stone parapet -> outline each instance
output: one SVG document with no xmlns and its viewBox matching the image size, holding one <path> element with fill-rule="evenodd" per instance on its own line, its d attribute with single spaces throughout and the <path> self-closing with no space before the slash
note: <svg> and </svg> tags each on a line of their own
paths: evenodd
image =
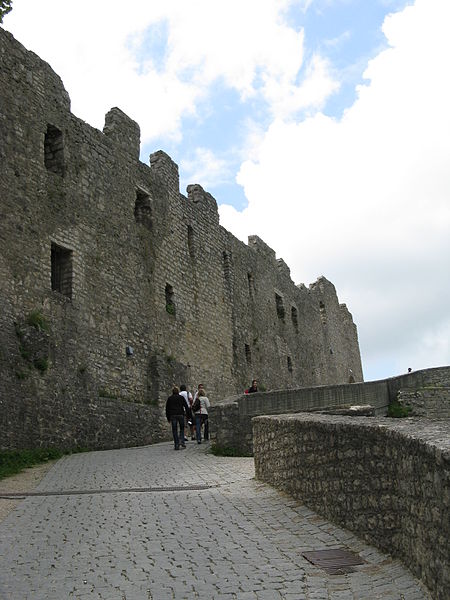
<svg viewBox="0 0 450 600">
<path fill-rule="evenodd" d="M 383 380 L 361 383 L 308 387 L 260 392 L 249 395 L 242 394 L 223 401 L 219 410 L 212 406 L 211 431 L 218 446 L 229 446 L 240 450 L 246 454 L 252 452 L 252 418 L 256 416 L 292 413 L 325 411 L 365 406 L 368 412 L 378 416 L 383 416 L 387 414 L 389 404 L 400 399 L 401 403 L 412 406 L 414 415 L 435 418 L 448 418 L 450 413 L 449 404 L 449 389 L 450 367 L 438 367 L 414 372 Z"/>
<path fill-rule="evenodd" d="M 270 391 L 236 396 L 218 406 L 211 407 L 211 425 L 212 437 L 217 445 L 238 449 L 245 454 L 251 454 L 253 450 L 252 431 L 252 418 L 259 415 L 320 411 L 342 407 L 369 405 L 375 414 L 386 414 L 389 401 L 388 391 L 386 381 L 382 381 L 354 384 L 350 384 Z"/>
<path fill-rule="evenodd" d="M 437 419 L 450 419 L 450 387 L 446 387 L 434 386 L 436 387 L 420 388 L 417 390 L 400 390 L 397 397 L 398 404 L 411 409 L 410 416 L 414 416 Z"/>
<path fill-rule="evenodd" d="M 449 506 L 450 422 L 443 420 L 401 419 L 350 417 L 304 414 L 258 417 L 253 420 L 253 433 L 256 477 L 292 495 L 325 517 L 355 532 L 371 543 L 401 559 L 430 589 L 434 598 L 444 600 L 450 596 L 449 564 Z"/>
</svg>

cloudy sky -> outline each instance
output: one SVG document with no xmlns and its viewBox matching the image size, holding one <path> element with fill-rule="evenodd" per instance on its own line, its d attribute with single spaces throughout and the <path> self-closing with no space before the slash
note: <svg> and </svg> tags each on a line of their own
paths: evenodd
<svg viewBox="0 0 450 600">
<path fill-rule="evenodd" d="M 117 105 L 141 125 L 141 159 L 148 164 L 149 153 L 162 148 L 180 165 L 181 191 L 190 183 L 199 183 L 217 199 L 222 224 L 245 242 L 252 233 L 262 237 L 290 267 L 293 281 L 308 285 L 323 275 L 335 284 L 341 302 L 346 302 L 358 327 L 365 380 L 377 379 L 414 369 L 450 364 L 450 34 L 450 1 L 444 0 L 167 0 L 13 0 L 13 10 L 3 21 L 19 41 L 48 61 L 63 80 L 72 100 L 72 112 L 102 130 L 106 111 Z"/>
</svg>

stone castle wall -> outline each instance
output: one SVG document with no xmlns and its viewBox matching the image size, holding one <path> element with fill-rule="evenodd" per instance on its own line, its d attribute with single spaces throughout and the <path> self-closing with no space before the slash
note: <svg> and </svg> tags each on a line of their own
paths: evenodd
<svg viewBox="0 0 450 600">
<path fill-rule="evenodd" d="M 355 532 L 369 542 L 401 559 L 430 589 L 434 598 L 441 600 L 448 598 L 450 593 L 449 566 L 449 455 L 449 420 L 367 418 L 304 414 L 258 417 L 254 419 L 254 449 L 256 477 L 290 494 L 326 518 Z"/>
<path fill-rule="evenodd" d="M 48 405 L 48 411 L 76 403 L 79 409 L 102 398 L 126 403 L 140 416 L 140 405 L 146 405 L 158 424 L 143 439 L 157 441 L 165 431 L 162 407 L 173 383 L 205 383 L 212 401 L 243 390 L 255 376 L 269 388 L 347 383 L 350 377 L 363 381 L 356 328 L 345 305 L 339 304 L 334 286 L 323 277 L 309 288 L 293 284 L 288 268 L 262 240 L 252 235 L 247 246 L 220 226 L 216 200 L 197 184 L 188 187 L 186 196 L 179 193 L 178 166 L 161 150 L 151 155 L 149 166 L 139 161 L 140 133 L 138 125 L 116 107 L 107 112 L 103 132 L 91 127 L 70 112 L 70 100 L 59 77 L 44 62 L 0 28 L 0 397 L 5 414 L 17 414 L 18 406 Z M 0 447 L 14 445 L 9 436 L 1 436 Z M 24 425 L 19 444 L 31 433 Z M 3 416 L 2 427 L 8 429 L 8 418 Z"/>
</svg>

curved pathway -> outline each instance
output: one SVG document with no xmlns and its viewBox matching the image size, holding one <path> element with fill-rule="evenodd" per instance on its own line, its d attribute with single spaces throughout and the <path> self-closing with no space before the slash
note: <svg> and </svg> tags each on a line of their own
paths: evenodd
<svg viewBox="0 0 450 600">
<path fill-rule="evenodd" d="M 0 524 L 0 600 L 181 600 L 185 599 L 274 600 L 415 600 L 430 599 L 427 591 L 401 564 L 366 544 L 349 532 L 333 525 L 293 499 L 254 479 L 253 459 L 215 457 L 207 452 L 208 446 L 187 441 L 187 449 L 175 453 L 170 443 L 138 448 L 85 453 L 65 457 L 54 464 L 33 491 L 18 489 L 19 497 L 12 494 L 6 480 L 0 483 L 0 516 L 2 503 L 15 502 L 15 506 Z M 304 558 L 303 552 L 344 547 L 357 554 L 366 562 L 344 575 L 330 575 Z"/>
</svg>

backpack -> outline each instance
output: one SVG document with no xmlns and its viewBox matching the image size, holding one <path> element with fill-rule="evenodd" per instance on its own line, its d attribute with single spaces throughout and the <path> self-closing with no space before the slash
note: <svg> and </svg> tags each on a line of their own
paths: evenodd
<svg viewBox="0 0 450 600">
<path fill-rule="evenodd" d="M 192 410 L 193 412 L 197 412 L 201 407 L 200 400 L 198 396 L 197 397 L 192 406 Z"/>
</svg>

